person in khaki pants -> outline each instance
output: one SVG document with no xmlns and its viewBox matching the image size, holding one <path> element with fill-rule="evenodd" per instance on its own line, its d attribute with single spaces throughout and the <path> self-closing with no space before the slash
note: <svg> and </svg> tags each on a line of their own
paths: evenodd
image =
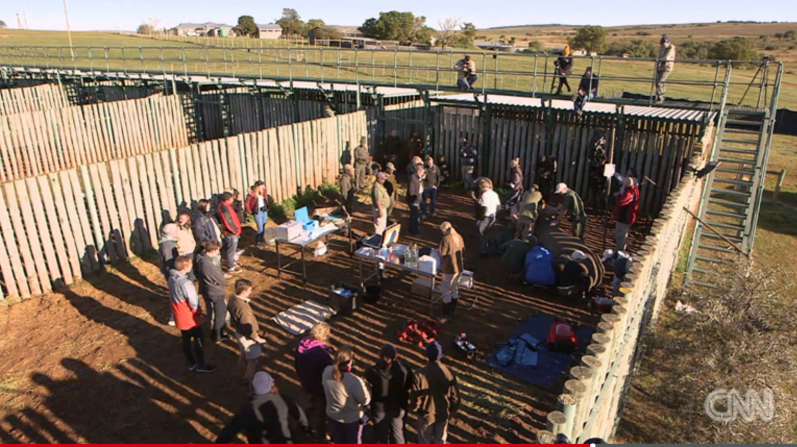
<svg viewBox="0 0 797 447">
<path fill-rule="evenodd" d="M 372 197 L 374 217 L 374 234 L 381 234 L 386 230 L 388 215 L 387 211 L 391 203 L 391 199 L 384 185 L 388 177 L 388 174 L 384 172 L 379 172 L 373 186 L 372 193 Z"/>
<path fill-rule="evenodd" d="M 427 365 L 415 372 L 413 383 L 410 393 L 410 408 L 417 416 L 418 444 L 445 444 L 449 419 L 458 409 L 460 405 L 460 399 L 456 377 L 447 366 L 442 363 L 443 353 L 441 345 L 435 341 L 426 346 Z"/>
<path fill-rule="evenodd" d="M 360 145 L 355 148 L 353 153 L 355 172 L 355 180 L 357 191 L 360 192 L 365 188 L 365 179 L 368 174 L 368 165 L 371 161 L 371 157 L 366 146 L 366 140 L 364 136 L 361 140 Z"/>
<path fill-rule="evenodd" d="M 440 320 L 441 323 L 446 323 L 452 320 L 454 316 L 459 296 L 459 286 L 460 278 L 464 269 L 464 241 L 460 234 L 454 229 L 450 222 L 444 222 L 440 227 L 443 237 L 438 247 L 438 251 L 442 260 L 440 268 L 442 275 L 442 289 L 443 315 Z"/>
</svg>

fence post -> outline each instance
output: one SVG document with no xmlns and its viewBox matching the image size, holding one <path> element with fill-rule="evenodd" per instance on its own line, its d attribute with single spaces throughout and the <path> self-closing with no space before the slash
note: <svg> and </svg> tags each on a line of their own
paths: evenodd
<svg viewBox="0 0 797 447">
<path fill-rule="evenodd" d="M 566 422 L 565 427 L 562 433 L 563 433 L 570 438 L 572 435 L 573 425 L 575 414 L 576 399 L 571 394 L 561 394 L 558 398 L 558 405 L 559 409 L 565 417 Z"/>
</svg>

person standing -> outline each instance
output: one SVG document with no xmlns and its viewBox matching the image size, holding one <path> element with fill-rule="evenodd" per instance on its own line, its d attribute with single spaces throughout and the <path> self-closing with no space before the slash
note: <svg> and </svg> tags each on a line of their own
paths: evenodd
<svg viewBox="0 0 797 447">
<path fill-rule="evenodd" d="M 224 237 L 223 249 L 225 253 L 228 273 L 240 273 L 241 269 L 236 265 L 236 255 L 238 252 L 238 245 L 242 229 L 240 219 L 234 208 L 234 197 L 232 193 L 226 192 L 222 194 L 218 212 L 221 221 Z"/>
<path fill-rule="evenodd" d="M 440 227 L 443 237 L 438 247 L 438 252 L 441 257 L 441 263 L 440 270 L 442 274 L 442 295 L 443 309 L 441 322 L 446 323 L 454 318 L 459 296 L 459 286 L 461 274 L 464 270 L 464 241 L 460 234 L 454 229 L 450 222 L 443 222 Z"/>
<path fill-rule="evenodd" d="M 506 202 L 507 207 L 512 207 L 519 202 L 523 194 L 524 188 L 524 175 L 521 166 L 521 158 L 515 158 L 511 160 L 510 172 L 509 175 L 510 180 L 508 184 L 511 190 L 507 199 Z"/>
<path fill-rule="evenodd" d="M 411 177 L 415 172 L 418 168 L 419 166 L 423 167 L 423 161 L 421 157 L 419 156 L 413 156 L 408 164 L 407 169 L 407 173 L 408 177 Z"/>
<path fill-rule="evenodd" d="M 467 191 L 473 191 L 475 187 L 475 182 L 477 167 L 477 161 L 478 153 L 475 147 L 469 144 L 467 138 L 462 138 L 460 152 L 461 160 L 462 180 Z"/>
<path fill-rule="evenodd" d="M 354 155 L 355 179 L 357 191 L 362 192 L 365 187 L 365 180 L 367 173 L 368 164 L 370 163 L 371 158 L 367 149 L 365 137 L 363 137 L 359 145 L 354 150 Z"/>
<path fill-rule="evenodd" d="M 405 444 L 404 432 L 406 415 L 409 408 L 409 393 L 413 383 L 413 376 L 411 368 L 400 361 L 395 347 L 389 343 L 381 348 L 377 364 L 370 368 L 365 376 L 366 382 L 370 385 L 372 394 L 371 409 L 376 434 L 377 444 Z"/>
<path fill-rule="evenodd" d="M 426 346 L 427 365 L 417 371 L 414 375 L 413 384 L 410 395 L 410 407 L 417 415 L 418 444 L 444 444 L 447 437 L 447 429 L 449 418 L 459 409 L 460 399 L 456 377 L 442 362 L 443 355 L 442 346 L 435 341 Z"/>
<path fill-rule="evenodd" d="M 210 240 L 215 240 L 221 243 L 221 234 L 217 224 L 210 212 L 210 201 L 206 199 L 202 199 L 198 201 L 197 210 L 194 214 L 193 221 L 193 227 L 195 239 L 200 244 L 205 241 Z"/>
<path fill-rule="evenodd" d="M 640 193 L 636 183 L 630 176 L 623 179 L 623 187 L 616 195 L 616 202 L 614 216 L 616 223 L 616 242 L 615 251 L 626 251 L 627 239 L 631 226 L 635 223 L 639 206 Z"/>
<path fill-rule="evenodd" d="M 567 92 L 571 93 L 571 88 L 566 77 L 572 75 L 573 62 L 573 58 L 571 55 L 570 45 L 566 45 L 561 56 L 558 57 L 557 62 L 557 69 L 559 76 L 558 88 L 554 94 L 559 96 L 562 92 L 562 87 L 563 85 L 567 87 Z"/>
<path fill-rule="evenodd" d="M 476 65 L 469 55 L 467 55 L 456 63 L 455 68 L 458 72 L 457 87 L 461 90 L 473 90 L 475 83 L 478 79 L 478 75 L 476 73 Z"/>
<path fill-rule="evenodd" d="M 232 326 L 235 331 L 235 336 L 240 349 L 239 366 L 243 383 L 251 384 L 259 360 L 262 354 L 261 345 L 266 344 L 266 340 L 261 337 L 258 323 L 250 304 L 252 291 L 252 283 L 245 279 L 238 279 L 235 284 L 235 294 L 229 299 L 228 308 Z"/>
<path fill-rule="evenodd" d="M 392 162 L 388 162 L 385 167 L 384 171 L 388 176 L 384 184 L 385 188 L 387 192 L 390 197 L 390 204 L 387 210 L 387 221 L 390 222 L 397 198 L 397 183 L 395 175 L 396 170 L 395 166 Z"/>
<path fill-rule="evenodd" d="M 434 163 L 434 159 L 431 155 L 427 157 L 427 161 L 425 169 L 426 173 L 426 176 L 423 182 L 423 190 L 421 206 L 421 213 L 423 218 L 426 218 L 427 214 L 427 209 L 426 205 L 428 199 L 430 203 L 429 210 L 432 217 L 436 216 L 436 202 L 441 179 L 441 175 L 439 167 Z"/>
<path fill-rule="evenodd" d="M 423 166 L 422 165 L 417 167 L 414 174 L 410 176 L 407 193 L 407 202 L 410 209 L 410 226 L 409 233 L 415 235 L 419 233 L 419 228 L 421 220 L 421 205 L 423 194 L 422 184 L 425 173 Z"/>
<path fill-rule="evenodd" d="M 355 192 L 352 184 L 352 180 L 354 173 L 354 167 L 350 164 L 346 164 L 344 167 L 344 171 L 339 180 L 340 194 L 340 199 L 346 211 L 349 215 L 352 215 L 354 211 L 353 207 L 355 202 Z"/>
<path fill-rule="evenodd" d="M 392 130 L 390 135 L 386 137 L 383 143 L 383 157 L 382 164 L 384 165 L 388 163 L 398 163 L 403 144 L 397 130 Z"/>
<path fill-rule="evenodd" d="M 310 416 L 314 423 L 315 431 L 323 437 L 327 432 L 326 399 L 322 378 L 325 369 L 334 363 L 334 350 L 328 343 L 331 328 L 328 323 L 322 322 L 315 325 L 306 338 L 302 339 L 295 353 L 294 366 L 302 387 L 309 396 L 311 404 Z"/>
<path fill-rule="evenodd" d="M 555 194 L 563 196 L 562 203 L 554 209 L 559 215 L 559 223 L 566 215 L 572 224 L 572 235 L 582 240 L 584 239 L 584 234 L 587 223 L 587 217 L 582 199 L 576 192 L 572 190 L 564 183 L 559 183 L 556 188 Z"/>
<path fill-rule="evenodd" d="M 177 248 L 180 256 L 189 255 L 193 256 L 196 251 L 197 246 L 197 242 L 194 236 L 190 213 L 188 210 L 182 210 L 178 213 L 177 224 Z"/>
<path fill-rule="evenodd" d="M 215 371 L 216 366 L 206 363 L 204 355 L 204 338 L 202 329 L 203 319 L 202 312 L 199 302 L 199 297 L 193 284 L 187 275 L 193 268 L 193 256 L 186 255 L 177 257 L 171 271 L 168 283 L 171 306 L 177 328 L 181 330 L 183 350 L 189 364 L 189 371 L 207 373 Z"/>
<path fill-rule="evenodd" d="M 656 87 L 656 103 L 660 104 L 664 102 L 666 91 L 666 82 L 673 70 L 674 66 L 674 61 L 676 57 L 676 48 L 671 42 L 669 37 L 665 35 L 661 38 L 659 56 L 657 60 Z"/>
<path fill-rule="evenodd" d="M 272 376 L 266 372 L 260 371 L 254 375 L 252 386 L 254 396 L 251 401 L 241 407 L 231 420 L 224 428 L 215 441 L 216 444 L 224 444 L 232 442 L 236 437 L 238 433 L 244 433 L 249 444 L 293 444 L 293 434 L 291 430 L 291 420 L 297 421 L 306 431 L 311 431 L 306 415 L 300 406 L 292 399 L 280 393 Z"/>
<path fill-rule="evenodd" d="M 333 442 L 337 444 L 362 444 L 362 430 L 367 421 L 365 417 L 365 409 L 370 402 L 370 393 L 362 379 L 352 373 L 355 358 L 353 350 L 347 346 L 343 346 L 337 352 L 334 364 L 325 368 L 322 378 L 327 403 L 326 411 Z"/>
<path fill-rule="evenodd" d="M 269 207 L 266 188 L 264 181 L 258 180 L 254 185 L 252 190 L 246 199 L 245 207 L 248 213 L 254 216 L 257 227 L 257 231 L 255 239 L 255 244 L 256 248 L 265 249 L 265 229 L 268 219 L 268 211 Z"/>
<path fill-rule="evenodd" d="M 497 213 L 501 205 L 500 197 L 493 189 L 492 182 L 486 178 L 482 178 L 479 182 L 479 186 L 481 193 L 478 203 L 481 210 L 481 219 L 476 222 L 479 229 L 480 237 L 480 248 L 483 254 L 487 247 L 487 233 L 496 221 Z"/>
<path fill-rule="evenodd" d="M 178 230 L 176 224 L 171 223 L 163 226 L 159 243 L 160 269 L 167 283 L 170 277 L 170 272 L 174 269 L 175 261 L 179 256 L 177 245 L 177 234 Z M 175 326 L 174 314 L 171 310 L 170 305 L 170 315 L 168 325 Z"/>
<path fill-rule="evenodd" d="M 388 215 L 387 211 L 391 203 L 390 195 L 388 193 L 384 185 L 388 177 L 387 173 L 379 172 L 373 186 L 372 193 L 372 198 L 374 218 L 374 233 L 381 235 L 385 230 L 387 226 L 387 219 Z"/>
<path fill-rule="evenodd" d="M 211 342 L 215 342 L 230 340 L 226 333 L 226 322 L 227 310 L 225 292 L 226 294 L 226 278 L 220 267 L 215 260 L 219 258 L 221 245 L 218 241 L 213 239 L 204 241 L 202 245 L 204 249 L 197 257 L 195 270 L 199 281 L 199 291 L 204 298 L 208 315 L 212 322 Z"/>
<path fill-rule="evenodd" d="M 536 172 L 535 183 L 539 186 L 539 190 L 543 198 L 548 202 L 553 188 L 556 176 L 558 165 L 557 161 L 554 157 L 543 154 L 540 154 L 536 167 Z"/>
<path fill-rule="evenodd" d="M 438 166 L 440 170 L 440 177 L 441 175 L 440 184 L 443 185 L 448 185 L 448 181 L 450 178 L 450 168 L 445 156 L 441 155 L 438 161 Z"/>
</svg>

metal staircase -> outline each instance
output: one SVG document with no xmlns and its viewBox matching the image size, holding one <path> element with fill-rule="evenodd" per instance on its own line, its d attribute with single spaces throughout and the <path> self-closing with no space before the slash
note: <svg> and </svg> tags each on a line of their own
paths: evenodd
<svg viewBox="0 0 797 447">
<path fill-rule="evenodd" d="M 752 251 L 758 214 L 762 198 L 768 151 L 774 122 L 769 109 L 746 109 L 727 105 L 721 114 L 711 160 L 720 162 L 719 166 L 707 176 L 688 262 L 686 284 L 690 286 L 717 288 L 713 280 L 721 271 L 720 267 L 732 265 Z"/>
</svg>

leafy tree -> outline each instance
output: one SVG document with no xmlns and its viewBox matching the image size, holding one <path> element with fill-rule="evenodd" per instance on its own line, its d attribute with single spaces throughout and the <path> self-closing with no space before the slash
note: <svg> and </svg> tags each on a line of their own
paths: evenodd
<svg viewBox="0 0 797 447">
<path fill-rule="evenodd" d="M 152 27 L 148 24 L 144 23 L 140 25 L 139 25 L 136 31 L 137 34 L 148 35 L 152 34 L 153 30 Z"/>
<path fill-rule="evenodd" d="M 533 40 L 528 43 L 528 47 L 532 49 L 539 50 L 542 48 L 542 45 L 540 41 L 538 40 Z"/>
<path fill-rule="evenodd" d="M 573 49 L 584 49 L 588 54 L 593 52 L 597 53 L 601 53 L 606 51 L 608 47 L 606 40 L 606 32 L 602 26 L 585 26 L 580 28 L 574 37 L 568 40 L 570 45 Z"/>
<path fill-rule="evenodd" d="M 793 40 L 797 40 L 797 31 L 793 30 L 790 30 L 784 33 L 784 38 L 790 39 Z"/>
<path fill-rule="evenodd" d="M 500 35 L 499 39 L 503 41 L 504 40 L 506 39 L 506 36 L 502 34 L 503 35 Z"/>
<path fill-rule="evenodd" d="M 308 33 L 308 37 L 311 33 L 315 39 L 333 39 L 331 40 L 339 39 L 343 37 L 342 33 L 337 29 L 332 27 L 326 26 L 321 26 L 311 29 Z"/>
<path fill-rule="evenodd" d="M 0 29 L 4 29 L 8 27 L 7 26 L 5 22 L 1 20 L 0 21 Z"/>
<path fill-rule="evenodd" d="M 742 37 L 733 37 L 735 38 L 722 40 L 714 43 L 711 47 L 708 53 L 709 58 L 723 60 L 755 60 L 759 59 L 759 55 L 753 48 L 752 44 L 749 39 Z"/>
<path fill-rule="evenodd" d="M 473 23 L 468 22 L 460 25 L 460 41 L 462 45 L 469 46 L 473 45 L 473 43 L 476 37 L 477 29 Z"/>
<path fill-rule="evenodd" d="M 516 42 L 516 38 L 517 37 L 513 36 L 509 38 L 508 44 L 513 47 Z"/>
<path fill-rule="evenodd" d="M 237 35 L 242 36 L 249 37 L 257 35 L 258 31 L 258 28 L 253 17 L 248 15 L 243 15 L 238 18 L 237 25 L 232 29 Z"/>
<path fill-rule="evenodd" d="M 302 34 L 306 37 L 309 37 L 310 31 L 314 29 L 322 27 L 326 27 L 325 22 L 321 19 L 309 19 L 306 24 Z"/>
<path fill-rule="evenodd" d="M 709 59 L 709 51 L 712 44 L 711 42 L 699 42 L 692 40 L 688 40 L 680 44 L 677 49 L 679 57 L 687 59 Z"/>
<path fill-rule="evenodd" d="M 284 8 L 282 16 L 280 19 L 275 21 L 275 23 L 281 26 L 283 35 L 287 36 L 294 35 L 303 35 L 306 26 L 296 10 L 291 8 Z"/>
<path fill-rule="evenodd" d="M 370 18 L 366 20 L 360 30 L 367 35 L 382 40 L 392 40 L 404 43 L 410 42 L 416 28 L 416 22 L 414 14 L 410 12 L 389 11 L 391 12 L 380 12 L 379 18 Z"/>
</svg>

